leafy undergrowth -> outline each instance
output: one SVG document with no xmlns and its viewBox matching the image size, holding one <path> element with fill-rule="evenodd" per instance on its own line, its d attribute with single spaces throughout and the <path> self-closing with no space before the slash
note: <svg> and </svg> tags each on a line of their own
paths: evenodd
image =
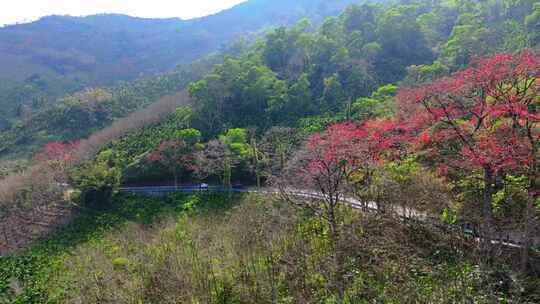
<svg viewBox="0 0 540 304">
<path fill-rule="evenodd" d="M 31 249 L 17 256 L 0 258 L 0 303 L 58 303 L 69 287 L 69 282 L 64 286 L 56 286 L 51 290 L 51 282 L 60 282 L 66 274 L 63 268 L 66 262 L 74 258 L 79 254 L 78 248 L 85 247 L 91 248 L 104 246 L 108 243 L 107 236 L 116 231 L 122 231 L 131 225 L 150 226 L 159 219 L 169 215 L 175 215 L 188 212 L 205 212 L 212 209 L 227 208 L 232 201 L 229 197 L 218 194 L 208 194 L 186 195 L 178 194 L 164 198 L 127 195 L 120 195 L 115 198 L 111 209 L 100 212 L 82 214 L 71 224 L 57 233 L 54 237 L 43 241 Z"/>
<path fill-rule="evenodd" d="M 323 221 L 309 214 L 259 196 L 193 195 L 162 198 L 124 196 L 117 198 L 115 208 L 100 214 L 83 216 L 53 239 L 44 242 L 22 256 L 1 260 L 2 294 L 6 303 L 263 303 L 538 303 L 538 279 L 531 278 L 524 284 L 515 279 L 502 263 L 491 269 L 480 269 L 468 253 L 470 244 L 465 240 L 440 234 L 412 223 L 405 223 L 384 217 L 348 212 L 342 216 L 341 240 L 335 246 L 328 240 L 328 231 Z M 6 299 L 8 289 L 17 295 Z"/>
</svg>

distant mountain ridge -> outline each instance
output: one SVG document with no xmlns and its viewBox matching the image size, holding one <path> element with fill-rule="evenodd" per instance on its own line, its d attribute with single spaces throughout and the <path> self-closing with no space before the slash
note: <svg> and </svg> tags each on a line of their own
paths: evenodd
<svg viewBox="0 0 540 304">
<path fill-rule="evenodd" d="M 0 27 L 0 118 L 10 118 L 21 115 L 21 105 L 32 108 L 37 108 L 59 96 L 93 86 L 111 85 L 120 80 L 130 80 L 143 75 L 151 75 L 171 70 L 178 64 L 191 62 L 219 49 L 243 34 L 257 32 L 269 27 L 294 24 L 305 16 L 317 22 L 330 15 L 336 14 L 350 4 L 360 0 L 297 0 L 250 0 L 214 15 L 188 20 L 178 18 L 162 19 L 146 19 L 114 14 L 95 15 L 86 17 L 48 16 L 34 22 Z"/>
</svg>

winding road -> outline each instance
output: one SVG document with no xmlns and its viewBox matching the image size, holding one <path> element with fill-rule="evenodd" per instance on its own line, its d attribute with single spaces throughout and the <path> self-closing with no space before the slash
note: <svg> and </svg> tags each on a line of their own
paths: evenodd
<svg viewBox="0 0 540 304">
<path fill-rule="evenodd" d="M 165 195 L 173 193 L 183 193 L 212 192 L 227 192 L 231 191 L 235 193 L 255 193 L 276 194 L 280 193 L 276 190 L 268 189 L 262 189 L 239 186 L 233 186 L 231 189 L 223 186 L 210 186 L 191 185 L 187 186 L 150 186 L 124 187 L 120 188 L 120 192 L 130 193 L 134 193 L 152 195 Z M 441 223 L 435 223 L 429 220 L 428 214 L 411 209 L 401 208 L 397 213 L 400 217 L 410 219 L 415 219 L 446 230 L 459 230 L 468 236 L 478 237 L 474 230 L 468 228 L 455 225 L 449 225 Z M 372 212 L 378 212 L 378 207 L 374 201 L 366 204 L 357 199 L 349 197 L 343 197 L 342 202 L 355 209 Z M 513 248 L 522 248 L 521 242 L 509 236 L 505 237 L 507 238 L 492 240 L 491 243 Z M 324 195 L 313 191 L 290 190 L 290 195 L 298 197 L 304 197 L 310 199 L 324 199 Z M 534 246 L 540 246 L 540 240 L 534 240 Z"/>
</svg>

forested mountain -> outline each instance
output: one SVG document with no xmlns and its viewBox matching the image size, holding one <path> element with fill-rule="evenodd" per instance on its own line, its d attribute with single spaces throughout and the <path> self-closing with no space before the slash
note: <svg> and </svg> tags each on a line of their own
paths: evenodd
<svg viewBox="0 0 540 304">
<path fill-rule="evenodd" d="M 0 126 L 5 129 L 8 119 L 24 116 L 30 111 L 54 102 L 57 97 L 89 87 L 111 85 L 120 80 L 129 80 L 144 75 L 151 75 L 172 70 L 177 64 L 188 63 L 220 48 L 245 34 L 256 33 L 266 28 L 282 25 L 290 25 L 305 17 L 319 20 L 336 13 L 355 0 L 323 1 L 284 1 L 252 0 L 211 16 L 191 20 L 169 19 L 145 19 L 119 15 L 99 15 L 84 17 L 50 16 L 31 23 L 0 27 L 0 117 L 3 121 Z"/>
<path fill-rule="evenodd" d="M 345 7 L 345 1 L 251 1 L 223 13 L 194 21 L 165 20 L 161 25 L 182 24 L 191 29 L 211 28 L 207 20 L 220 20 L 211 26 L 228 25 L 231 33 L 284 22 L 287 26 L 272 28 L 249 43 L 237 43 L 217 53 L 159 75 L 69 94 L 36 111 L 30 111 L 0 134 L 2 157 L 30 156 L 39 151 L 27 167 L 0 180 L 0 256 L 0 296 L 0 303 L 452 303 L 540 303 L 540 30 L 540 0 L 409 0 L 362 3 Z M 177 191 L 183 183 L 195 195 L 145 196 L 125 193 L 141 191 Z M 233 195 L 235 183 L 254 187 L 251 195 Z M 183 59 L 162 49 L 155 62 L 169 57 L 172 65 Z M 218 184 L 226 196 L 206 190 L 203 183 Z M 335 15 L 324 18 L 325 13 L 346 7 Z M 210 37 L 197 47 L 210 48 Z M 133 185 L 144 185 L 144 189 L 128 189 Z M 166 190 L 152 185 L 172 185 Z"/>
</svg>

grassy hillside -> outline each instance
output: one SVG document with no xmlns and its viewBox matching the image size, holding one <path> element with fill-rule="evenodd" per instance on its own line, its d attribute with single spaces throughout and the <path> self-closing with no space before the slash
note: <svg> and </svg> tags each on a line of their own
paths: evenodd
<svg viewBox="0 0 540 304">
<path fill-rule="evenodd" d="M 111 211 L 83 215 L 53 238 L 16 257 L 0 259 L 0 303 L 336 303 L 336 284 L 345 284 L 345 303 L 533 303 L 539 295 L 534 289 L 538 281 L 530 281 L 529 285 L 521 286 L 508 275 L 503 264 L 491 269 L 479 269 L 469 254 L 470 240 L 461 239 L 458 235 L 445 235 L 414 223 L 405 223 L 394 219 L 348 212 L 344 213 L 343 237 L 338 246 L 343 255 L 345 265 L 342 283 L 335 280 L 333 258 L 336 248 L 331 247 L 325 226 L 316 216 L 293 209 L 288 205 L 257 196 L 235 197 L 230 200 L 225 196 L 194 195 L 169 197 L 165 199 L 131 196 L 118 196 Z"/>
</svg>

